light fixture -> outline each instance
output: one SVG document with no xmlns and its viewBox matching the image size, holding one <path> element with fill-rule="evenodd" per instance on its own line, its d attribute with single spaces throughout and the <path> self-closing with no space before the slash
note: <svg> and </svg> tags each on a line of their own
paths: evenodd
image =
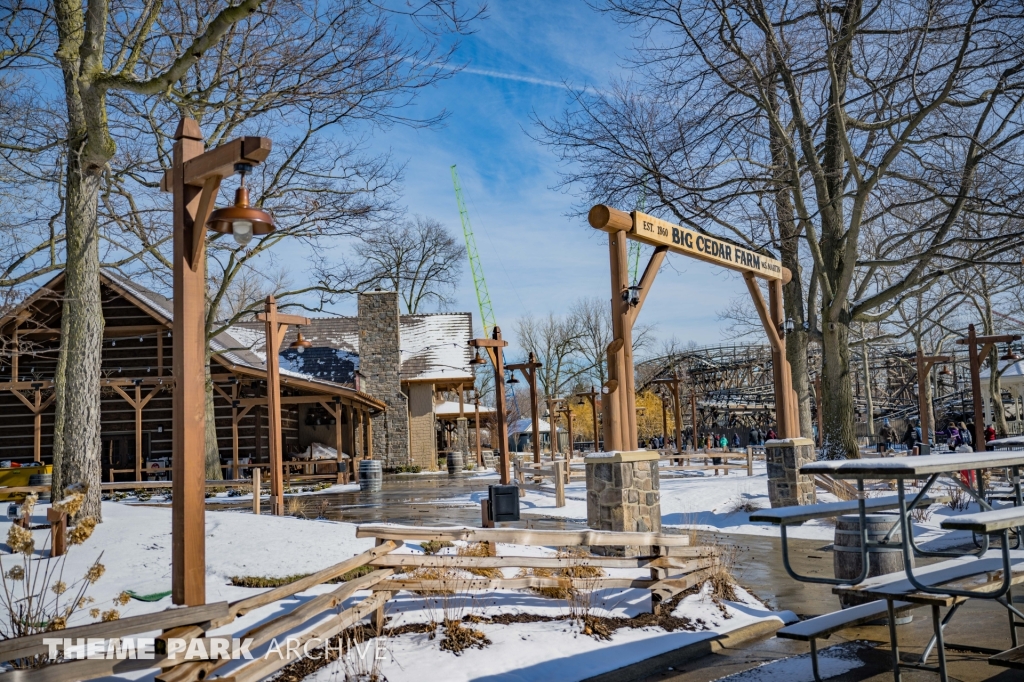
<svg viewBox="0 0 1024 682">
<path fill-rule="evenodd" d="M 245 185 L 245 174 L 252 170 L 251 164 L 235 164 L 235 171 L 241 175 L 241 181 L 235 195 L 234 205 L 213 211 L 206 225 L 208 229 L 220 233 L 233 235 L 235 241 L 241 246 L 246 246 L 256 234 L 269 234 L 276 230 L 273 219 L 268 213 L 250 206 L 248 190 Z"/>
<path fill-rule="evenodd" d="M 949 376 L 953 374 L 953 373 L 948 367 L 944 366 L 943 367 L 939 373 L 940 375 Z"/>
<path fill-rule="evenodd" d="M 471 365 L 481 365 L 487 362 L 481 357 L 479 349 L 477 349 L 474 356 L 469 363 Z"/>
<path fill-rule="evenodd" d="M 157 431 L 158 433 L 162 433 L 163 431 L 163 427 L 162 425 L 158 425 Z"/>
<path fill-rule="evenodd" d="M 298 353 L 301 354 L 306 350 L 312 347 L 312 343 L 302 337 L 301 331 L 298 331 L 296 340 L 289 347 L 293 349 Z"/>
<path fill-rule="evenodd" d="M 794 332 L 795 328 L 795 324 L 793 318 L 787 318 L 784 324 L 784 331 L 786 334 L 790 334 Z"/>
<path fill-rule="evenodd" d="M 634 285 L 623 289 L 622 296 L 623 301 L 628 303 L 632 308 L 638 305 L 640 301 L 641 287 Z"/>
<path fill-rule="evenodd" d="M 506 383 L 511 384 L 515 384 L 519 383 L 519 381 L 515 376 L 514 372 L 510 372 L 510 377 Z"/>
<path fill-rule="evenodd" d="M 1020 356 L 1015 353 L 1012 348 L 1012 344 L 1008 342 L 1006 354 L 1000 358 L 1000 360 L 1013 361 L 1019 360 Z"/>
</svg>

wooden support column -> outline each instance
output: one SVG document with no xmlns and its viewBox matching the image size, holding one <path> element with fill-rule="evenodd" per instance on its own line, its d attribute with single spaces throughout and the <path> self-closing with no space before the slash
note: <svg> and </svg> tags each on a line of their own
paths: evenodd
<svg viewBox="0 0 1024 682">
<path fill-rule="evenodd" d="M 195 120 L 182 118 L 175 133 L 170 166 L 161 182 L 161 189 L 173 193 L 172 242 L 173 299 L 172 370 L 174 382 L 172 443 L 172 596 L 174 604 L 191 606 L 205 604 L 206 565 L 205 560 L 205 390 L 207 360 L 205 355 L 206 253 L 206 223 L 213 208 L 222 177 L 232 173 L 236 163 L 259 164 L 270 154 L 270 139 L 252 137 L 235 140 L 205 152 L 201 132 Z"/>
<path fill-rule="evenodd" d="M 34 395 L 33 400 L 30 400 L 17 389 L 10 389 L 13 394 L 32 412 L 34 417 L 33 422 L 34 427 L 33 431 L 34 437 L 33 447 L 34 459 L 35 462 L 41 462 L 41 415 L 55 400 L 55 393 L 42 402 L 40 389 L 38 387 L 34 389 Z"/>
<path fill-rule="evenodd" d="M 283 451 L 283 445 L 280 385 L 279 350 L 289 325 L 309 325 L 309 319 L 305 317 L 278 313 L 276 299 L 271 295 L 265 300 L 265 312 L 257 315 L 257 319 L 265 323 L 265 347 L 267 374 L 267 399 L 270 451 L 271 501 L 271 512 L 275 515 L 284 515 Z"/>
<path fill-rule="evenodd" d="M 693 428 L 693 443 L 695 452 L 698 448 L 698 417 L 696 396 L 695 393 L 691 393 L 690 397 L 692 422 Z"/>
<path fill-rule="evenodd" d="M 1008 343 L 1021 339 L 1021 335 L 1001 335 L 977 336 L 974 324 L 970 324 L 968 338 L 956 340 L 958 344 L 967 346 L 969 357 L 969 365 L 972 387 L 972 398 L 974 417 L 974 431 L 973 438 L 975 452 L 984 452 L 986 448 L 986 442 L 984 438 L 984 406 L 981 387 L 980 370 L 982 364 L 996 343 Z M 1003 409 L 1001 404 L 997 409 Z M 997 369 L 992 367 L 993 372 Z"/>
<path fill-rule="evenodd" d="M 482 469 L 484 464 L 482 456 L 482 452 L 480 424 L 479 397 L 478 395 L 474 397 L 475 413 L 475 431 L 476 449 L 477 463 L 478 467 Z"/>
<path fill-rule="evenodd" d="M 534 353 L 530 351 L 527 363 L 510 364 L 507 368 L 513 372 L 517 370 L 521 371 L 528 381 L 530 398 L 534 463 L 539 465 L 541 461 L 541 453 L 539 423 L 539 398 L 537 388 L 537 369 L 543 366 L 536 358 Z"/>
<path fill-rule="evenodd" d="M 768 338 L 772 351 L 772 360 L 778 436 L 781 439 L 800 436 L 798 420 L 796 395 L 792 388 L 791 372 L 786 353 L 782 312 L 782 280 L 769 280 L 769 304 L 766 306 L 760 289 L 753 273 L 744 272 L 743 276 Z"/>
<path fill-rule="evenodd" d="M 185 163 L 203 154 L 204 146 L 199 126 L 194 120 L 185 118 L 179 123 L 172 152 L 173 198 L 173 302 L 172 371 L 174 379 L 172 443 L 172 597 L 174 604 L 193 606 L 205 604 L 206 589 L 205 536 L 205 305 L 206 297 L 205 258 L 205 218 L 199 223 L 196 215 L 203 188 L 185 183 Z"/>
<path fill-rule="evenodd" d="M 135 481 L 142 481 L 142 410 L 162 387 L 158 386 L 143 398 L 141 394 L 141 380 L 137 380 L 134 387 L 134 397 L 125 392 L 121 387 L 115 384 L 111 385 L 134 410 L 135 414 L 135 447 L 136 451 L 135 462 Z M 205 484 L 205 471 L 204 473 L 204 486 Z"/>
<path fill-rule="evenodd" d="M 505 389 L 503 349 L 508 343 L 502 339 L 500 328 L 495 326 L 492 331 L 492 338 L 473 339 L 469 341 L 469 346 L 486 349 L 493 365 L 495 374 L 496 422 L 498 433 L 493 436 L 498 441 L 499 457 L 499 480 L 502 485 L 508 485 L 511 481 L 511 472 L 508 445 L 508 432 Z"/>
</svg>

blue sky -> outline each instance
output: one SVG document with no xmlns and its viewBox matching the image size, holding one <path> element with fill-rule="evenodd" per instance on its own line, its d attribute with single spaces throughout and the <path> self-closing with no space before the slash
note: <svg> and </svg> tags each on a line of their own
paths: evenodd
<svg viewBox="0 0 1024 682">
<path fill-rule="evenodd" d="M 595 12 L 580 0 L 537 1 L 491 2 L 488 19 L 480 23 L 476 33 L 464 39 L 456 60 L 467 67 L 460 73 L 423 93 L 417 104 L 424 115 L 444 108 L 451 114 L 442 128 L 423 130 L 397 128 L 372 136 L 371 149 L 392 151 L 396 159 L 406 161 L 404 198 L 410 212 L 434 217 L 462 234 L 449 168 L 457 164 L 498 324 L 510 333 L 515 318 L 528 313 L 564 312 L 578 296 L 610 297 L 606 236 L 590 228 L 582 218 L 567 217 L 578 198 L 554 187 L 560 179 L 556 155 L 529 137 L 536 131 L 531 117 L 552 118 L 569 103 L 562 82 L 601 89 L 616 78 L 629 76 L 623 65 L 632 39 L 607 16 Z M 678 256 L 669 256 L 670 265 L 660 273 L 641 316 L 642 322 L 657 324 L 657 337 L 708 344 L 719 342 L 727 325 L 716 316 L 746 290 L 739 275 Z M 479 314 L 468 264 L 452 309 L 472 311 L 477 325 Z"/>
</svg>

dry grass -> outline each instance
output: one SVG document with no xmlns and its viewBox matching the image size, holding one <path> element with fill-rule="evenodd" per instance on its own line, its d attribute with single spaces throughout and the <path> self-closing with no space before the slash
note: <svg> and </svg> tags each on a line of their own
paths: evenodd
<svg viewBox="0 0 1024 682">
<path fill-rule="evenodd" d="M 733 505 L 727 510 L 727 514 L 743 513 L 750 514 L 762 509 L 762 507 L 751 500 L 741 497 L 742 498 L 737 498 Z"/>
<path fill-rule="evenodd" d="M 481 541 L 476 543 L 472 543 L 464 547 L 459 547 L 456 553 L 460 556 L 475 557 L 487 557 L 494 556 L 491 551 L 491 546 L 487 543 Z M 467 568 L 465 570 L 472 574 L 491 579 L 500 579 L 504 576 L 500 568 Z"/>
<path fill-rule="evenodd" d="M 301 497 L 288 497 L 285 501 L 285 511 L 286 515 L 301 518 L 307 518 L 307 509 L 308 505 L 307 500 Z"/>
<path fill-rule="evenodd" d="M 951 485 L 946 488 L 946 493 L 951 499 L 945 504 L 955 511 L 963 511 L 967 510 L 972 500 L 968 494 L 960 487 Z"/>
<path fill-rule="evenodd" d="M 453 547 L 454 546 L 452 542 L 446 541 L 430 540 L 432 541 L 421 542 L 420 546 L 424 553 L 430 555 L 436 555 L 441 549 Z"/>
</svg>

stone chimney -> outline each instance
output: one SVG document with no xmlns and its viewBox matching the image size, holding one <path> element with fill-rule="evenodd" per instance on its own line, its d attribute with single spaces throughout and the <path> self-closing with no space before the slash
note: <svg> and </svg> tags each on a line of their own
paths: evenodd
<svg viewBox="0 0 1024 682">
<path fill-rule="evenodd" d="M 382 460 L 384 467 L 396 467 L 409 463 L 409 422 L 407 397 L 401 392 L 400 363 L 400 336 L 399 301 L 397 292 L 379 290 L 358 294 L 359 371 L 362 376 L 360 390 L 384 402 L 387 406 L 386 412 L 372 419 L 372 442 L 374 458 Z"/>
</svg>

